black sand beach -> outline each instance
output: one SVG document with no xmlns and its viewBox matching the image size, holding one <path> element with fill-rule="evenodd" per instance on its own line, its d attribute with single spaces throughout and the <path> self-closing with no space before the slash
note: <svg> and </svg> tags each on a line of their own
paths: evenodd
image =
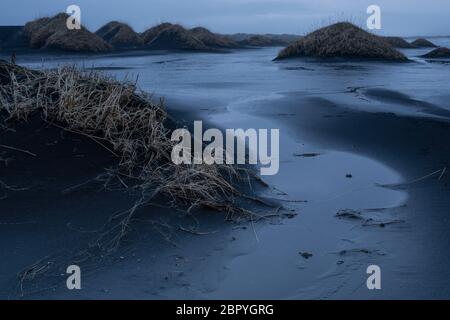
<svg viewBox="0 0 450 320">
<path fill-rule="evenodd" d="M 79 136 L 64 134 L 54 128 L 36 128 L 40 134 L 3 132 L 0 145 L 13 145 L 30 153 L 1 148 L 0 157 L 13 160 L 0 164 L 0 176 L 5 185 L 0 190 L 1 261 L 0 294 L 2 298 L 54 299 L 228 299 L 233 298 L 272 299 L 365 299 L 448 298 L 449 274 L 448 267 L 449 190 L 447 169 L 450 159 L 448 114 L 448 65 L 428 63 L 417 57 L 425 51 L 417 49 L 405 50 L 405 54 L 415 62 L 401 65 L 366 62 L 312 62 L 297 60 L 270 62 L 280 48 L 237 51 L 224 55 L 202 53 L 141 56 L 78 58 L 47 57 L 45 68 L 71 63 L 108 70 L 121 78 L 139 75 L 139 85 L 145 90 L 165 97 L 169 114 L 188 123 L 199 117 L 220 128 L 280 128 L 280 174 L 266 179 L 269 188 L 257 191 L 267 197 L 283 199 L 285 206 L 299 214 L 295 217 L 256 222 L 227 223 L 221 214 L 206 211 L 193 217 L 171 210 L 152 208 L 145 212 L 121 250 L 111 257 L 95 257 L 86 268 L 83 291 L 69 292 L 53 266 L 73 263 L 78 251 L 85 249 L 95 233 L 113 213 L 128 208 L 136 199 L 133 193 L 101 189 L 101 181 L 91 181 L 111 165 L 111 157 L 95 143 Z M 366 267 L 375 263 L 383 269 L 383 291 L 369 291 L 366 287 Z M 21 286 L 17 273 L 41 259 L 39 266 L 51 271 Z M 44 65 L 33 56 L 19 56 L 18 63 L 34 68 Z M 335 216 L 344 209 L 358 215 L 345 218 Z"/>
</svg>

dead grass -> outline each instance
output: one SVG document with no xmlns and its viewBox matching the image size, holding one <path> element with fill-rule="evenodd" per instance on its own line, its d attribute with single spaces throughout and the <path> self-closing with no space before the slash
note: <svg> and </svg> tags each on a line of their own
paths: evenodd
<svg viewBox="0 0 450 320">
<path fill-rule="evenodd" d="M 246 169 L 228 165 L 175 165 L 171 160 L 171 153 L 174 143 L 170 139 L 171 131 L 165 126 L 166 116 L 162 101 L 156 104 L 144 93 L 138 93 L 134 82 L 121 83 L 98 72 L 86 73 L 71 67 L 36 72 L 0 61 L 0 112 L 6 113 L 8 122 L 15 121 L 25 121 L 33 114 L 40 114 L 43 120 L 67 131 L 89 137 L 118 158 L 118 169 L 108 173 L 111 179 L 118 179 L 124 188 L 132 186 L 141 192 L 141 199 L 129 210 L 121 214 L 119 221 L 112 229 L 120 229 L 119 237 L 115 237 L 115 243 L 126 235 L 131 221 L 137 209 L 142 208 L 161 196 L 169 207 L 182 209 L 188 212 L 200 207 L 226 212 L 227 216 L 240 215 L 251 213 L 236 205 L 236 198 L 253 199 L 238 190 L 237 184 L 249 181 L 249 176 Z"/>
<path fill-rule="evenodd" d="M 284 59 L 292 57 L 338 58 L 376 59 L 379 60 L 406 61 L 407 59 L 403 54 L 391 47 L 391 45 L 382 38 L 372 34 L 348 22 L 341 22 L 317 30 L 307 35 L 301 39 L 291 44 L 280 52 L 276 59 Z"/>
<path fill-rule="evenodd" d="M 101 38 L 98 36 L 92 33 L 83 26 L 78 30 L 69 30 L 66 25 L 66 21 L 69 16 L 64 13 L 62 13 L 50 18 L 47 17 L 35 20 L 27 23 L 24 28 L 25 34 L 29 42 L 29 47 L 36 49 L 52 49 L 79 52 L 86 52 L 99 53 L 111 51 L 112 47 Z"/>
<path fill-rule="evenodd" d="M 136 214 L 151 206 L 165 207 L 173 211 L 181 211 L 194 217 L 193 212 L 199 208 L 212 210 L 222 213 L 226 220 L 238 221 L 245 219 L 253 222 L 295 216 L 292 211 L 284 212 L 279 204 L 271 204 L 243 192 L 241 186 L 245 183 L 251 183 L 252 176 L 264 186 L 263 181 L 247 169 L 238 166 L 222 165 L 175 165 L 171 160 L 171 153 L 174 142 L 170 141 L 171 131 L 167 126 L 167 117 L 162 100 L 155 104 L 147 94 L 139 92 L 134 82 L 120 82 L 99 72 L 86 72 L 70 67 L 41 71 L 34 71 L 0 60 L 0 114 L 9 128 L 14 127 L 14 123 L 26 121 L 32 117 L 40 116 L 44 122 L 70 132 L 88 137 L 117 157 L 117 167 L 108 169 L 95 179 L 107 188 L 134 189 L 138 194 L 138 200 L 127 210 L 113 214 L 101 228 L 92 232 L 95 236 L 88 246 L 76 252 L 77 263 L 102 259 L 117 252 L 135 223 L 142 221 Z M 60 275 L 68 255 L 73 262 L 72 253 L 62 253 L 57 255 L 46 257 L 19 272 L 18 292 L 22 296 L 28 292 L 28 285 L 34 288 L 38 278 L 45 278 L 46 274 Z M 246 208 L 248 203 L 256 203 L 270 209 L 257 212 Z M 0 189 L 17 191 L 20 189 L 0 181 Z M 171 226 L 169 232 L 160 231 L 167 241 L 171 242 Z M 27 153 L 26 149 L 14 151 Z M 10 151 L 11 146 L 2 146 Z M 194 234 L 199 230 L 189 229 Z"/>
</svg>

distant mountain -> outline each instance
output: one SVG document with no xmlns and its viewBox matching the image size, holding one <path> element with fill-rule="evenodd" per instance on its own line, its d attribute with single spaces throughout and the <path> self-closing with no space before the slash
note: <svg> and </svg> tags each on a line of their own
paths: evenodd
<svg viewBox="0 0 450 320">
<path fill-rule="evenodd" d="M 426 39 L 422 38 L 419 38 L 412 42 L 412 44 L 414 47 L 429 48 L 436 48 L 437 46 L 430 41 Z"/>
<path fill-rule="evenodd" d="M 239 41 L 238 43 L 242 46 L 248 47 L 261 47 L 280 46 L 285 46 L 288 42 L 266 36 L 260 35 L 256 35 L 247 39 Z"/>
</svg>

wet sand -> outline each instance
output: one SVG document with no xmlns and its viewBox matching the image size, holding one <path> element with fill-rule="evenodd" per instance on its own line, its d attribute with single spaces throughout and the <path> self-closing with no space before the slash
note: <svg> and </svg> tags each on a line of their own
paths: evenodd
<svg viewBox="0 0 450 320">
<path fill-rule="evenodd" d="M 189 123 L 199 117 L 220 128 L 281 128 L 280 174 L 265 178 L 272 188 L 260 191 L 266 196 L 307 202 L 284 202 L 299 215 L 279 221 L 233 224 L 225 223 L 221 214 L 206 212 L 194 218 L 153 208 L 147 211 L 120 253 L 87 266 L 81 291 L 68 291 L 64 286 L 63 277 L 48 277 L 26 288 L 25 298 L 88 299 L 242 298 L 309 299 L 365 299 L 448 298 L 449 275 L 448 230 L 449 223 L 448 174 L 437 171 L 448 167 L 450 152 L 447 140 L 449 133 L 445 86 L 422 81 L 429 76 L 428 65 L 414 65 L 421 75 L 408 80 L 410 67 L 382 66 L 351 64 L 313 65 L 295 61 L 275 65 L 266 61 L 276 50 L 228 54 L 223 64 L 243 66 L 251 59 L 256 61 L 247 68 L 258 73 L 245 73 L 240 69 L 224 68 L 219 82 L 214 59 L 201 64 L 188 55 L 176 55 L 170 58 L 150 57 L 151 61 L 170 60 L 167 64 L 153 64 L 157 70 L 139 78 L 141 86 L 164 96 L 170 112 Z M 135 199 L 133 195 L 107 191 L 88 185 L 62 196 L 60 190 L 90 179 L 110 164 L 110 159 L 93 144 L 86 153 L 100 154 L 92 164 L 88 157 L 79 165 L 72 152 L 63 156 L 45 156 L 41 162 L 17 154 L 9 168 L 1 167 L 5 183 L 20 186 L 35 178 L 36 184 L 54 178 L 39 192 L 32 190 L 10 194 L 1 202 L 2 216 L 1 248 L 2 262 L 0 277 L 1 297 L 18 297 L 16 273 L 40 258 L 60 252 L 72 252 L 86 244 L 92 235 L 80 231 L 95 230 L 115 211 L 128 207 Z M 368 291 L 365 285 L 366 267 L 371 264 L 380 265 L 382 272 L 382 291 Z M 364 219 L 339 219 L 336 215 L 342 208 L 359 212 Z M 138 57 L 120 63 L 135 70 L 148 67 L 147 62 Z M 203 235 L 193 235 L 176 227 L 196 225 L 197 219 Z M 62 266 L 73 260 L 69 253 L 56 258 Z M 434 82 L 447 78 L 445 70 L 436 69 Z M 32 149 L 34 142 L 26 136 L 22 147 Z M 69 140 L 68 147 L 71 151 L 78 142 Z M 18 140 L 0 142 L 21 145 Z M 67 165 L 57 165 L 62 157 Z M 402 72 L 398 77 L 393 75 L 399 68 Z M 434 172 L 429 178 L 417 180 Z M 125 71 L 116 70 L 120 77 Z"/>
</svg>

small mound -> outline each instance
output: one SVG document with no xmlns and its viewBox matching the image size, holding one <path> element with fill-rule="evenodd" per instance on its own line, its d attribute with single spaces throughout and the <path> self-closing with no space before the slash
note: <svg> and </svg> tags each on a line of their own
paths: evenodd
<svg viewBox="0 0 450 320">
<path fill-rule="evenodd" d="M 299 40 L 293 43 L 281 51 L 276 59 L 284 59 L 292 57 L 338 58 L 346 58 L 369 59 L 392 61 L 406 61 L 407 59 L 403 54 L 393 48 L 382 38 L 367 32 L 356 26 L 350 23 L 345 22 L 341 22 L 322 28 L 311 33 Z"/>
<path fill-rule="evenodd" d="M 30 22 L 25 25 L 24 30 L 26 36 L 30 47 L 36 49 L 54 49 L 67 51 L 100 53 L 112 50 L 112 47 L 101 38 L 87 30 L 87 29 L 83 27 L 79 30 L 69 30 L 66 25 L 66 21 L 69 16 L 65 13 L 61 13 L 51 18 L 43 18 Z"/>
<path fill-rule="evenodd" d="M 195 37 L 183 27 L 179 25 L 172 25 L 168 27 L 163 29 L 150 43 L 146 44 L 146 48 L 152 49 L 163 50 L 208 50 L 209 48 L 201 41 Z"/>
<path fill-rule="evenodd" d="M 239 44 L 233 40 L 225 36 L 218 34 L 214 33 L 203 27 L 197 27 L 189 30 L 191 34 L 199 40 L 205 45 L 209 47 L 216 48 L 235 48 L 239 47 Z"/>
<path fill-rule="evenodd" d="M 141 38 L 144 44 L 148 44 L 149 43 L 157 37 L 160 32 L 169 27 L 173 26 L 173 24 L 166 22 L 165 22 L 151 28 L 142 33 L 141 34 Z"/>
<path fill-rule="evenodd" d="M 115 21 L 113 21 L 108 23 L 99 29 L 96 33 L 97 35 L 110 44 L 115 47 L 137 47 L 142 44 L 142 40 L 139 35 L 127 24 Z"/>
<path fill-rule="evenodd" d="M 426 39 L 420 38 L 412 42 L 412 44 L 414 47 L 429 48 L 433 48 L 438 47 L 430 41 Z"/>
<path fill-rule="evenodd" d="M 390 36 L 392 37 L 383 37 L 383 39 L 387 41 L 392 47 L 399 48 L 409 49 L 410 48 L 414 48 L 414 46 L 410 43 L 404 39 L 400 37 L 394 37 Z"/>
<path fill-rule="evenodd" d="M 242 46 L 259 47 L 281 46 L 283 46 L 287 44 L 287 42 L 279 39 L 267 36 L 260 35 L 256 35 L 243 40 L 238 43 L 242 45 Z"/>
<path fill-rule="evenodd" d="M 426 54 L 421 56 L 421 57 L 428 58 L 450 58 L 450 49 L 445 47 L 440 47 L 436 49 L 435 49 L 430 52 Z"/>
</svg>

